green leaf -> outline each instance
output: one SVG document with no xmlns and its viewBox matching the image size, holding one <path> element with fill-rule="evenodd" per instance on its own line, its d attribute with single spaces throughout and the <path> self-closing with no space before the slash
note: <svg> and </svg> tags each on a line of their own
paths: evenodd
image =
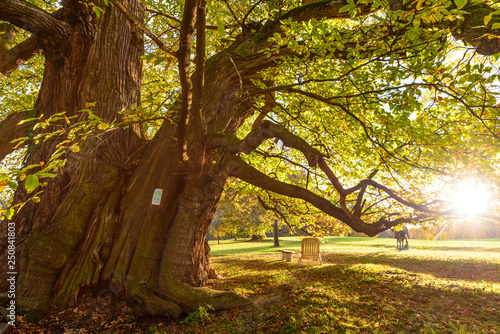
<svg viewBox="0 0 500 334">
<path fill-rule="evenodd" d="M 5 215 L 7 219 L 11 219 L 13 216 L 15 212 L 16 211 L 12 208 L 8 208 L 5 214 Z"/>
<path fill-rule="evenodd" d="M 31 174 L 26 177 L 25 186 L 26 189 L 28 193 L 30 193 L 40 185 L 39 179 L 37 175 Z"/>
<path fill-rule="evenodd" d="M 500 23 L 494 23 L 491 28 L 492 30 L 500 28 Z"/>
<path fill-rule="evenodd" d="M 99 7 L 94 5 L 92 8 L 94 12 L 98 18 L 100 17 L 101 13 L 104 13 L 104 10 L 103 9 Z"/>
<path fill-rule="evenodd" d="M 454 2 L 457 7 L 457 9 L 461 9 L 467 4 L 467 0 L 454 0 Z"/>
<path fill-rule="evenodd" d="M 225 27 L 224 22 L 220 16 L 218 14 L 216 17 L 217 26 L 217 30 L 220 37 L 224 37 L 225 35 Z"/>
<path fill-rule="evenodd" d="M 347 4 L 349 5 L 345 5 L 339 9 L 339 11 L 340 13 L 349 11 L 349 9 L 353 6 L 351 5 Z"/>
</svg>

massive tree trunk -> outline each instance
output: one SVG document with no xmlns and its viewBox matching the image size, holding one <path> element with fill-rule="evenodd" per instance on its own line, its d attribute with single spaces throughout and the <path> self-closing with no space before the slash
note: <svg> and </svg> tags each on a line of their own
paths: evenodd
<svg viewBox="0 0 500 334">
<path fill-rule="evenodd" d="M 60 305 L 68 305 L 71 297 L 75 297 L 79 287 L 98 282 L 101 268 L 100 257 L 112 243 L 114 225 L 120 222 L 116 219 L 125 181 L 130 173 L 126 165 L 141 143 L 141 134 L 130 129 L 101 134 L 101 139 L 93 137 L 81 142 L 80 151 L 66 154 L 67 163 L 63 175 L 48 182 L 40 196 L 40 202 L 30 201 L 23 187 L 19 187 L 15 196 L 16 202 L 29 201 L 14 218 L 17 228 L 18 248 L 18 307 L 22 310 L 47 312 L 55 298 Z M 96 115 L 108 122 L 120 117 L 119 112 L 140 104 L 141 56 L 143 52 L 143 45 L 140 37 L 117 11 L 107 11 L 98 21 L 89 7 L 76 2 L 67 2 L 62 15 L 71 28 L 57 46 L 48 43 L 43 47 L 46 60 L 43 82 L 36 105 L 36 116 L 46 119 L 55 114 L 64 112 L 67 117 L 75 116 L 81 121 L 86 115 L 79 110 L 91 107 Z M 38 145 L 31 143 L 27 164 L 47 163 L 63 138 L 52 138 Z M 139 1 L 130 1 L 128 7 L 138 18 L 142 17 L 144 9 Z M 64 121 L 40 131 L 55 131 L 69 126 Z"/>
<path fill-rule="evenodd" d="M 220 168 L 217 157 L 207 156 L 203 170 L 195 175 L 189 174 L 180 160 L 176 140 L 176 125 L 165 123 L 150 143 L 144 142 L 139 128 L 104 130 L 81 141 L 79 151 L 66 153 L 67 162 L 62 175 L 48 181 L 37 201 L 31 200 L 24 187 L 19 187 L 14 202 L 28 202 L 13 218 L 17 231 L 17 307 L 20 312 L 27 311 L 34 316 L 47 312 L 53 304 L 62 308 L 75 303 L 80 289 L 85 286 L 105 288 L 134 301 L 138 308 L 144 313 L 175 315 L 207 303 L 217 308 L 234 306 L 243 299 L 232 294 L 220 293 L 198 288 L 206 282 L 209 266 L 209 250 L 206 233 L 228 173 Z M 108 8 L 98 19 L 91 9 L 76 1 L 68 1 L 59 16 L 65 23 L 65 39 L 56 46 L 45 38 L 44 52 L 46 59 L 45 72 L 36 107 L 36 116 L 45 119 L 63 111 L 67 117 L 77 116 L 76 120 L 83 120 L 87 114 L 78 111 L 89 108 L 105 122 L 118 121 L 133 107 L 140 105 L 141 63 L 140 57 L 143 53 L 143 42 L 139 31 L 116 8 Z M 220 70 L 231 64 L 228 58 L 216 57 L 206 67 L 212 99 L 202 102 L 208 130 L 234 133 L 249 112 L 234 101 L 239 88 L 237 76 Z M 48 161 L 64 137 L 60 136 L 35 145 L 31 142 L 27 165 Z M 144 8 L 139 0 L 123 1 L 126 8 L 139 22 L 143 20 Z M 152 205 L 154 189 L 163 189 L 160 205 Z M 63 120 L 47 129 L 53 131 L 70 126 Z M 7 280 L 2 277 L 2 290 Z"/>
</svg>

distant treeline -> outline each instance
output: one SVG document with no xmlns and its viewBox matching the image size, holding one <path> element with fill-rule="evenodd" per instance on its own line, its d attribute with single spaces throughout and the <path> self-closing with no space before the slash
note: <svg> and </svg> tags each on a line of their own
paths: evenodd
<svg viewBox="0 0 500 334">
<path fill-rule="evenodd" d="M 484 222 L 480 223 L 462 222 L 450 222 L 450 223 L 440 226 L 409 227 L 409 234 L 411 239 L 433 239 L 439 234 L 438 239 L 473 239 L 496 238 L 500 238 L 500 222 L 496 223 Z M 394 237 L 394 233 L 390 230 L 379 234 L 378 237 L 388 238 Z"/>
</svg>

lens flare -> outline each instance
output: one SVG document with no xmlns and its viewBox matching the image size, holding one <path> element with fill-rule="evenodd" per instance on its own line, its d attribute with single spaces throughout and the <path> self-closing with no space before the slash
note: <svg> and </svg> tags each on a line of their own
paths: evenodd
<svg viewBox="0 0 500 334">
<path fill-rule="evenodd" d="M 467 216 L 477 216 L 486 213 L 488 209 L 491 196 L 491 194 L 487 186 L 483 184 L 471 181 L 458 184 L 451 197 L 452 204 L 456 208 L 458 213 Z"/>
</svg>

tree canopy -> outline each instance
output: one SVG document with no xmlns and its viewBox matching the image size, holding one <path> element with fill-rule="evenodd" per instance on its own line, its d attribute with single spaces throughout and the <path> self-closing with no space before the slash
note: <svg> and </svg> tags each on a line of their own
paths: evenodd
<svg viewBox="0 0 500 334">
<path fill-rule="evenodd" d="M 301 4 L 294 1 L 228 1 L 165 3 L 147 0 L 145 25 L 132 18 L 119 1 L 87 4 L 98 16 L 110 6 L 117 6 L 129 20 L 140 28 L 146 39 L 141 106 L 128 113 L 129 119 L 142 124 L 151 139 L 160 123 L 179 117 L 181 123 L 193 123 L 197 129 L 192 152 L 188 152 L 183 126 L 178 132 L 183 162 L 192 169 L 200 169 L 205 149 L 229 151 L 228 163 L 238 167 L 233 176 L 284 195 L 301 198 L 353 227 L 372 235 L 399 222 L 409 222 L 435 218 L 435 214 L 452 213 L 451 208 L 441 201 L 439 191 L 460 179 L 477 179 L 497 187 L 496 163 L 499 154 L 498 137 L 497 64 L 499 16 L 494 1 L 305 1 Z M 8 0 L 1 5 L 1 18 L 16 26 L 5 24 L 4 47 L 0 60 L 2 72 L 11 76 L 2 78 L 2 112 L 17 122 L 33 108 L 43 62 L 39 56 L 25 65 L 25 60 L 42 51 L 44 41 L 64 32 L 64 24 L 58 24 L 56 4 L 34 1 L 36 8 L 21 0 Z M 239 81 L 238 100 L 256 110 L 238 131 L 239 141 L 218 133 L 206 133 L 208 119 L 201 114 L 205 61 L 227 57 L 234 66 L 223 71 L 235 72 Z M 306 171 L 308 184 L 299 189 L 285 184 L 287 174 Z M 10 127 L 3 146 L 20 135 Z M 33 24 L 32 17 L 42 18 Z M 180 102 L 180 117 L 176 114 Z"/>
</svg>

